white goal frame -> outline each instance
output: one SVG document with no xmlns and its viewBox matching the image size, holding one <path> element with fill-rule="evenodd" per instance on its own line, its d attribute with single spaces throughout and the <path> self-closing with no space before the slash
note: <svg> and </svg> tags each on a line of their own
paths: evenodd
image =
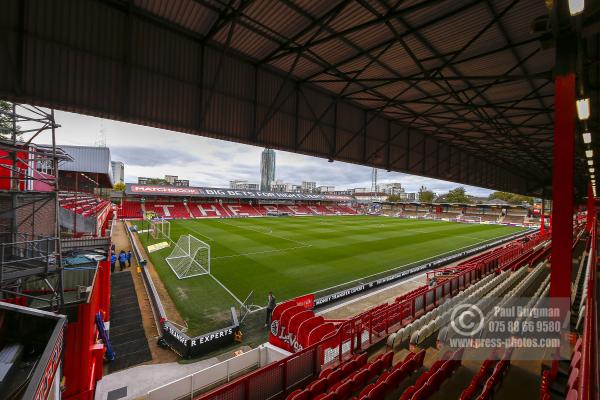
<svg viewBox="0 0 600 400">
<path fill-rule="evenodd" d="M 178 240 L 172 252 L 165 260 L 178 279 L 183 279 L 197 276 L 210 274 L 210 245 L 191 235 L 182 235 Z"/>
<path fill-rule="evenodd" d="M 469 215 L 468 216 L 462 215 L 461 217 L 460 215 L 459 221 L 470 223 L 482 223 L 483 220 L 481 216 L 477 216 Z"/>
<path fill-rule="evenodd" d="M 170 239 L 170 222 L 166 220 L 162 219 L 151 219 L 150 222 L 150 232 L 153 239 L 158 239 L 165 238 Z"/>
</svg>

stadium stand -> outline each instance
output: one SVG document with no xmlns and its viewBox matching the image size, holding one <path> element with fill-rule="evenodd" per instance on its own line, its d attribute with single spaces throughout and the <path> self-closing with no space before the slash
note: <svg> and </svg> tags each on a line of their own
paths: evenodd
<svg viewBox="0 0 600 400">
<path fill-rule="evenodd" d="M 99 198 L 91 194 L 76 192 L 59 192 L 59 203 L 62 208 L 69 210 L 86 217 L 94 215 L 104 210 L 104 208 L 110 205 L 110 201 Z"/>
<path fill-rule="evenodd" d="M 143 216 L 141 205 L 139 202 L 123 200 L 120 207 L 118 209 L 117 214 L 118 218 L 142 218 Z"/>
<path fill-rule="evenodd" d="M 322 215 L 359 215 L 359 210 L 348 206 L 329 205 L 325 206 L 321 205 L 291 204 L 266 204 L 254 205 L 246 203 L 219 203 L 215 202 L 209 203 L 190 202 L 186 205 L 182 202 L 153 200 L 145 202 L 145 210 L 154 212 L 164 218 L 218 218 L 241 217 L 256 217 L 265 216 L 271 213 L 283 214 L 297 216 Z M 123 200 L 118 212 L 118 218 L 141 218 L 143 213 L 140 202 L 129 200 Z M 85 204 L 93 201 L 87 198 Z"/>
<path fill-rule="evenodd" d="M 188 210 L 183 203 L 177 202 L 151 202 L 147 201 L 145 204 L 146 211 L 149 212 L 149 211 L 154 212 L 160 216 L 164 218 L 190 218 L 190 214 Z"/>
</svg>

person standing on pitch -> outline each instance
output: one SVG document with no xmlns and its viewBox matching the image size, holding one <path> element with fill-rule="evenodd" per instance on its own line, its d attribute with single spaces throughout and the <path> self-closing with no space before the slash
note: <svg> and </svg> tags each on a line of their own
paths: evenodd
<svg viewBox="0 0 600 400">
<path fill-rule="evenodd" d="M 127 261 L 127 267 L 130 267 L 131 266 L 131 262 L 132 254 L 131 250 L 128 250 L 126 255 Z"/>
<path fill-rule="evenodd" d="M 276 305 L 276 300 L 271 291 L 268 294 L 268 303 L 266 309 L 266 316 L 265 327 L 267 327 L 270 325 L 271 321 L 272 312 Z"/>
</svg>

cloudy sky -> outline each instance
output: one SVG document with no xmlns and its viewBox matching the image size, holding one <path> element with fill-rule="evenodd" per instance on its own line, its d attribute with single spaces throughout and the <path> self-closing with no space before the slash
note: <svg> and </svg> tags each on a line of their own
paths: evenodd
<svg viewBox="0 0 600 400">
<path fill-rule="evenodd" d="M 259 165 L 262 148 L 120 122 L 64 112 L 56 112 L 56 120 L 62 127 L 56 131 L 58 144 L 81 145 L 95 145 L 104 134 L 113 160 L 125 162 L 126 182 L 136 182 L 138 176 L 153 177 L 161 177 L 166 174 L 177 175 L 182 179 L 189 179 L 192 185 L 203 186 L 227 187 L 230 180 L 243 179 L 258 183 L 260 179 Z M 334 185 L 338 189 L 361 187 L 371 188 L 371 168 L 340 162 L 330 163 L 323 159 L 281 151 L 277 151 L 276 177 L 286 182 L 299 184 L 303 180 L 316 181 L 318 185 Z M 379 170 L 379 183 L 399 182 L 410 192 L 416 192 L 422 184 L 438 193 L 442 193 L 459 185 L 454 183 L 415 176 L 401 173 Z M 490 191 L 485 189 L 465 186 L 469 194 L 480 196 L 488 195 Z M 42 143 L 49 143 L 49 135 L 40 137 L 38 141 Z"/>
</svg>

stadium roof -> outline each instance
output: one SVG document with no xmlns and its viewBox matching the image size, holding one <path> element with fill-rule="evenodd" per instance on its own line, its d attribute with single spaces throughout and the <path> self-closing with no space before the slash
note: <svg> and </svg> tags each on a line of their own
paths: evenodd
<svg viewBox="0 0 600 400">
<path fill-rule="evenodd" d="M 269 147 L 495 189 L 539 195 L 550 192 L 552 162 L 554 37 L 565 32 L 543 0 L 439 0 L 435 1 L 347 0 L 328 1 L 208 0 L 155 1 L 149 0 L 83 0 L 75 2 L 36 2 L 21 10 L 19 1 L 9 1 L 0 22 L 9 28 L 8 47 L 2 50 L 9 62 L 0 65 L 0 96 L 110 118 Z M 579 28 L 582 57 L 579 67 L 582 91 L 592 98 L 591 132 L 597 132 L 599 124 L 598 2 L 589 2 Z M 582 194 L 587 180 L 582 156 L 576 176 L 577 187 Z"/>
<path fill-rule="evenodd" d="M 111 156 L 109 148 L 103 147 L 81 146 L 60 145 L 60 148 L 70 156 L 72 157 L 72 161 L 68 161 L 60 163 L 59 168 L 60 171 L 67 171 L 94 174 L 98 174 L 102 181 L 98 183 L 112 188 Z"/>
</svg>

